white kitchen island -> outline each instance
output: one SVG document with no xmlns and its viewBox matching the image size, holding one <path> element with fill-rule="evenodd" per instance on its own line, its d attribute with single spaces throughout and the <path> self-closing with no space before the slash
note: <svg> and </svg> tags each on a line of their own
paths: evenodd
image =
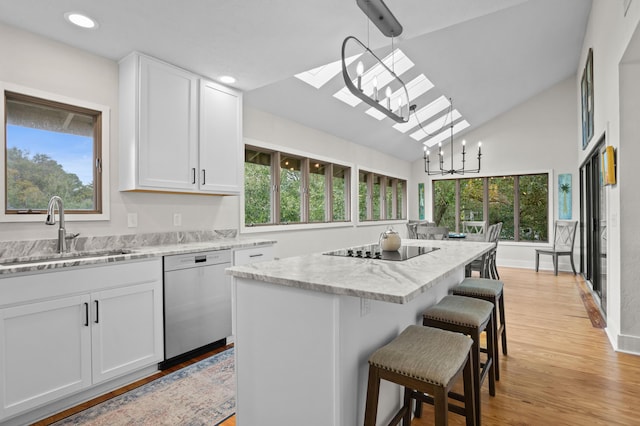
<svg viewBox="0 0 640 426">
<path fill-rule="evenodd" d="M 481 242 L 417 240 L 403 240 L 403 245 L 439 247 L 438 250 L 403 261 L 391 261 L 341 257 L 318 254 L 294 257 L 230 268 L 227 272 L 234 276 L 234 300 L 237 396 L 237 426 L 278 426 L 283 425 L 328 426 L 332 425 L 351 426 L 363 424 L 368 372 L 368 359 L 373 351 L 392 340 L 409 324 L 421 324 L 422 310 L 438 301 L 463 279 L 465 265 L 490 250 L 493 244 Z M 387 424 L 393 414 L 401 406 L 401 392 L 398 386 L 383 381 L 381 388 L 378 423 Z"/>
</svg>

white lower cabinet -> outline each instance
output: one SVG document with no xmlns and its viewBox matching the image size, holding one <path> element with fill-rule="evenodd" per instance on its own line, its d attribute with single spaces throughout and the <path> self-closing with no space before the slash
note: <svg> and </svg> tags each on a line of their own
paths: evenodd
<svg viewBox="0 0 640 426">
<path fill-rule="evenodd" d="M 6 419 L 111 379 L 157 363 L 163 359 L 162 280 L 161 260 L 148 261 L 12 277 L 0 279 L 0 389 L 0 423 Z"/>
<path fill-rule="evenodd" d="M 91 384 L 91 328 L 85 324 L 85 311 L 90 299 L 88 295 L 82 295 L 0 309 L 0 366 L 3 385 L 0 389 L 2 404 L 0 408 L 0 419 L 13 415 L 83 389 Z"/>
<path fill-rule="evenodd" d="M 163 353 L 162 312 L 162 302 L 161 283 L 150 283 L 102 291 L 93 295 L 92 307 L 94 307 L 92 329 L 92 375 L 93 383 L 98 383 L 162 360 Z"/>
</svg>

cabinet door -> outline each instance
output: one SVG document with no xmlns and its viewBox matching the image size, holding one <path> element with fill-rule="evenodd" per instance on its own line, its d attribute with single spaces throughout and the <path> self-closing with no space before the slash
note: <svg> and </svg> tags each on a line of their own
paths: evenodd
<svg viewBox="0 0 640 426">
<path fill-rule="evenodd" d="M 200 130 L 199 153 L 200 168 L 199 173 L 199 190 L 221 194 L 239 194 L 243 167 L 242 142 L 242 93 L 208 81 L 200 80 Z"/>
<path fill-rule="evenodd" d="M 0 419 L 18 413 L 77 391 L 91 384 L 91 343 L 88 306 L 90 300 L 88 295 L 80 295 L 0 309 Z"/>
<path fill-rule="evenodd" d="M 160 280 L 152 282 L 92 293 L 91 312 L 93 363 L 93 384 L 97 383 L 163 360 L 162 284 Z"/>
<path fill-rule="evenodd" d="M 140 186 L 156 189 L 177 190 L 196 190 L 197 160 L 197 80 L 194 75 L 175 67 L 141 56 L 140 60 L 139 93 L 139 110 L 138 179 Z"/>
</svg>

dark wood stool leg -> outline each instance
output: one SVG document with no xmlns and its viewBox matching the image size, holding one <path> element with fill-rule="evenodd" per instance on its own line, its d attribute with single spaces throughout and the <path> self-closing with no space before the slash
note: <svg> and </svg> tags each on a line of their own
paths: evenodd
<svg viewBox="0 0 640 426">
<path fill-rule="evenodd" d="M 404 389 L 404 406 L 407 407 L 403 419 L 403 426 L 411 426 L 412 400 L 411 396 L 412 390 L 406 387 Z"/>
<path fill-rule="evenodd" d="M 376 426 L 378 402 L 380 383 L 380 375 L 377 367 L 370 365 L 369 370 L 367 393 L 364 424 L 364 426 Z"/>
<path fill-rule="evenodd" d="M 502 349 L 503 355 L 507 355 L 507 345 L 506 330 L 505 313 L 505 309 L 504 292 L 500 295 L 499 302 L 499 306 L 500 324 L 502 344 Z"/>
<path fill-rule="evenodd" d="M 493 325 L 492 330 L 494 338 L 493 351 L 493 363 L 495 366 L 495 380 L 499 381 L 500 377 L 500 373 L 498 355 L 499 350 L 498 349 L 496 335 L 497 337 L 497 317 L 498 319 L 497 311 L 498 303 L 497 298 L 492 299 L 493 307 L 493 322 L 492 320 Z M 487 339 L 489 335 L 487 331 Z M 489 350 L 488 346 L 486 350 Z"/>
<path fill-rule="evenodd" d="M 492 312 L 489 322 L 486 327 L 487 339 L 487 345 L 491 344 L 491 348 L 487 347 L 487 356 L 492 358 L 487 360 L 490 364 L 488 373 L 489 375 L 489 390 L 490 396 L 495 396 L 495 379 L 496 363 L 495 359 L 497 339 L 495 333 L 494 335 L 495 319 Z"/>
<path fill-rule="evenodd" d="M 466 424 L 468 426 L 474 426 L 479 423 L 479 419 L 475 418 L 474 386 L 475 381 L 472 368 L 472 358 L 470 353 L 466 361 L 463 372 L 464 396 Z"/>
<path fill-rule="evenodd" d="M 474 395 L 475 417 L 480 420 L 481 417 L 480 392 L 480 386 L 481 382 L 480 377 L 481 373 L 480 360 L 480 346 L 479 341 L 480 337 L 480 333 L 476 330 L 471 336 L 473 341 L 472 350 L 472 361 L 474 376 L 477 380 L 474 380 L 473 384 L 474 388 Z"/>
<path fill-rule="evenodd" d="M 446 426 L 448 423 L 448 399 L 447 391 L 443 388 L 437 388 L 434 392 L 434 403 L 435 425 L 438 426 Z"/>
</svg>

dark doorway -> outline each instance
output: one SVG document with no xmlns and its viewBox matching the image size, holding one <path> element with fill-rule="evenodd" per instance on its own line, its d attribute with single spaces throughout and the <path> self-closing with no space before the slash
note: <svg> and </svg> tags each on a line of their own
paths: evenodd
<svg viewBox="0 0 640 426">
<path fill-rule="evenodd" d="M 580 268 L 585 278 L 590 285 L 603 313 L 606 313 L 606 287 L 607 281 L 606 258 L 606 240 L 607 236 L 606 221 L 606 207 L 605 188 L 603 183 L 601 167 L 602 151 L 605 145 L 605 138 L 603 135 L 580 168 L 580 208 L 581 212 L 580 221 Z"/>
</svg>

